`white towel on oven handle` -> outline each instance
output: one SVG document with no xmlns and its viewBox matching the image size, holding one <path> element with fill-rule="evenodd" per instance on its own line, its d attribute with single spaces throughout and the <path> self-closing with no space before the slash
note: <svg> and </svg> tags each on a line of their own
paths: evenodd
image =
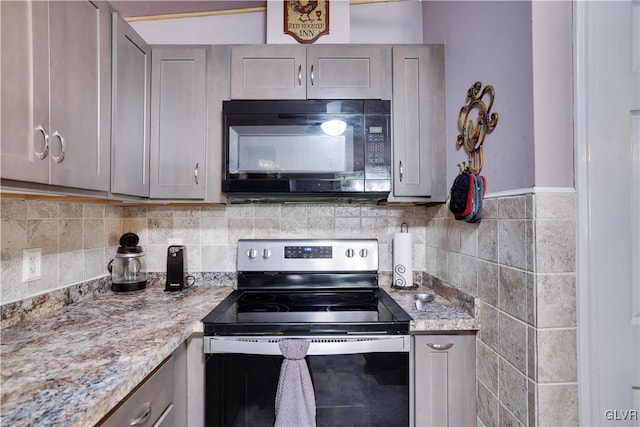
<svg viewBox="0 0 640 427">
<path fill-rule="evenodd" d="M 311 341 L 300 339 L 284 339 L 279 342 L 279 346 L 284 358 L 281 368 L 275 403 L 275 427 L 316 427 L 316 404 L 313 386 L 305 358 Z"/>
</svg>

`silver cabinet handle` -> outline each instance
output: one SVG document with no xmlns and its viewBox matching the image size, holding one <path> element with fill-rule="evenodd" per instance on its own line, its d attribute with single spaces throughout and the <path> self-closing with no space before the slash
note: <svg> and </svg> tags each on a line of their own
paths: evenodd
<svg viewBox="0 0 640 427">
<path fill-rule="evenodd" d="M 403 168 L 401 160 L 399 163 L 399 178 L 400 182 L 402 182 L 403 176 Z"/>
<path fill-rule="evenodd" d="M 132 427 L 137 426 L 139 426 L 145 424 L 151 414 L 152 406 L 151 402 L 146 402 L 145 405 L 144 409 L 144 413 L 138 418 L 131 421 L 129 425 Z"/>
<path fill-rule="evenodd" d="M 194 177 L 196 186 L 197 185 L 199 185 L 198 171 L 199 169 L 199 163 L 196 163 L 194 171 Z"/>
<path fill-rule="evenodd" d="M 43 159 L 48 155 L 49 149 L 49 137 L 47 133 L 42 125 L 38 125 L 35 130 L 36 132 L 38 131 L 42 133 L 44 141 L 44 147 L 42 151 L 38 152 L 36 150 L 35 154 L 38 158 L 42 160 Z M 35 146 L 35 141 L 34 144 Z"/>
<path fill-rule="evenodd" d="M 65 156 L 65 144 L 63 136 L 57 131 L 55 131 L 52 135 L 52 137 L 54 137 L 58 138 L 60 145 L 60 154 L 57 156 L 53 156 L 53 160 L 54 159 L 56 163 L 60 163 L 64 160 Z"/>
<path fill-rule="evenodd" d="M 444 344 L 436 343 L 427 343 L 427 347 L 428 346 L 433 349 L 438 350 L 446 350 L 450 349 L 453 345 L 453 343 Z"/>
<path fill-rule="evenodd" d="M 299 86 L 302 86 L 302 64 L 299 64 L 298 73 L 298 80 Z"/>
<path fill-rule="evenodd" d="M 310 70 L 310 75 L 311 85 L 314 85 L 314 66 L 312 63 Z"/>
</svg>

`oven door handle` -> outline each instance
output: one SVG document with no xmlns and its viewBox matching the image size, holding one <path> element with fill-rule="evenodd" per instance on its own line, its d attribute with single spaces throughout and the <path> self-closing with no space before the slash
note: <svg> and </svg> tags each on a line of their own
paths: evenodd
<svg viewBox="0 0 640 427">
<path fill-rule="evenodd" d="M 381 335 L 379 336 L 360 336 L 356 337 L 316 336 L 274 337 L 232 336 L 225 336 L 205 337 L 204 352 L 208 354 L 219 353 L 253 354 L 260 355 L 281 355 L 279 341 L 286 339 L 302 339 L 310 341 L 310 345 L 306 355 L 333 355 L 390 352 L 410 352 L 410 335 Z"/>
</svg>

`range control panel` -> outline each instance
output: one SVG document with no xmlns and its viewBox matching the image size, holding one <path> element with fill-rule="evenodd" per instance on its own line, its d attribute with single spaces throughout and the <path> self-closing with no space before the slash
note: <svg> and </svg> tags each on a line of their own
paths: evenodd
<svg viewBox="0 0 640 427">
<path fill-rule="evenodd" d="M 332 246 L 284 246 L 284 258 L 332 258 Z"/>
<path fill-rule="evenodd" d="M 301 272 L 337 272 L 378 271 L 378 243 L 376 239 L 335 239 L 329 240 L 307 239 L 242 239 L 238 241 L 237 254 L 237 270 L 243 272 L 269 271 L 286 272 L 296 271 Z"/>
</svg>

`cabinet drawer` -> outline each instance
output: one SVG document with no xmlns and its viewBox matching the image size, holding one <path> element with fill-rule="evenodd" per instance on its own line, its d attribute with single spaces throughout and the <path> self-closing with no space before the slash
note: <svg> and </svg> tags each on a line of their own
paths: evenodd
<svg viewBox="0 0 640 427">
<path fill-rule="evenodd" d="M 146 379 L 141 384 L 135 391 L 119 404 L 119 405 L 111 415 L 100 423 L 101 426 L 112 426 L 116 427 L 127 426 L 153 426 L 156 421 L 161 417 L 167 408 L 171 405 L 174 385 L 173 368 L 174 362 L 171 356 L 153 373 Z"/>
</svg>

